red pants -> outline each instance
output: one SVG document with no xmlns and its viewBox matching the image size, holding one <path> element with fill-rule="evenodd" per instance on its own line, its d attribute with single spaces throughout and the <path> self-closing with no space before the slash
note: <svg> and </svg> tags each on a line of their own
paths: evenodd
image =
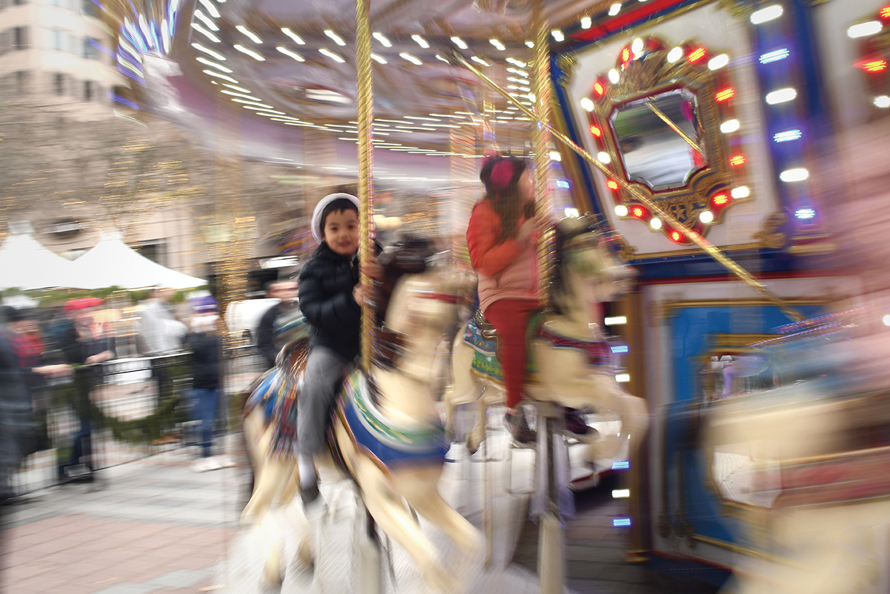
<svg viewBox="0 0 890 594">
<path fill-rule="evenodd" d="M 502 365 L 506 392 L 506 405 L 512 409 L 522 398 L 522 389 L 526 364 L 526 341 L 527 323 L 531 314 L 539 305 L 538 301 L 526 300 L 503 299 L 496 301 L 489 306 L 485 312 L 485 317 L 497 330 L 499 337 L 499 346 L 498 359 Z"/>
</svg>

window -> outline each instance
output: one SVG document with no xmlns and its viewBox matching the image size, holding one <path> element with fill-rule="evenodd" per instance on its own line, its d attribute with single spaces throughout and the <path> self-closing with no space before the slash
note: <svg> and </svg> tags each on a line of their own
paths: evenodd
<svg viewBox="0 0 890 594">
<path fill-rule="evenodd" d="M 27 32 L 28 32 L 26 27 L 15 27 L 13 31 L 13 50 L 20 50 L 28 48 L 28 37 Z"/>
<path fill-rule="evenodd" d="M 84 87 L 83 99 L 86 101 L 92 101 L 94 92 L 92 81 L 84 81 L 83 87 Z"/>
<path fill-rule="evenodd" d="M 59 96 L 64 95 L 65 88 L 64 79 L 64 74 L 60 73 L 55 73 L 53 76 L 54 90 L 55 94 Z"/>
<path fill-rule="evenodd" d="M 57 51 L 62 51 L 62 41 L 63 31 L 59 29 L 50 29 L 49 34 L 50 41 L 49 45 L 49 49 Z"/>
<path fill-rule="evenodd" d="M 22 5 L 26 4 L 26 0 L 13 0 L 13 4 L 16 5 Z"/>
<path fill-rule="evenodd" d="M 83 39 L 82 45 L 83 49 L 83 53 L 82 57 L 86 59 L 99 60 L 101 59 L 100 53 L 97 48 L 93 44 L 93 40 L 87 37 Z"/>
<path fill-rule="evenodd" d="M 82 0 L 81 3 L 82 12 L 88 16 L 96 18 L 100 18 L 101 12 L 101 8 L 92 0 Z"/>
<path fill-rule="evenodd" d="M 28 72 L 24 71 L 17 71 L 15 74 L 15 78 L 16 92 L 19 94 L 26 94 L 29 89 L 29 76 Z"/>
</svg>

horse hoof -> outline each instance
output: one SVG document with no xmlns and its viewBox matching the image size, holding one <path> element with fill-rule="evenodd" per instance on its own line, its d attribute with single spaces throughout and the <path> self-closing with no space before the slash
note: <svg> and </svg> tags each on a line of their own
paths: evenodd
<svg viewBox="0 0 890 594">
<path fill-rule="evenodd" d="M 263 569 L 262 582 L 263 588 L 268 592 L 280 592 L 284 578 L 278 557 L 270 557 L 266 562 Z"/>
<path fill-rule="evenodd" d="M 437 566 L 431 566 L 425 573 L 425 577 L 428 584 L 434 592 L 445 593 L 451 594 L 459 590 L 457 581 L 447 573 Z"/>
<path fill-rule="evenodd" d="M 298 558 L 300 562 L 308 568 L 312 568 L 314 565 L 314 560 L 311 547 L 308 539 L 304 539 L 301 543 L 298 549 Z"/>
<path fill-rule="evenodd" d="M 481 441 L 477 443 L 472 436 L 468 437 L 465 445 L 468 451 L 468 454 L 472 456 L 477 452 L 480 445 L 481 445 Z"/>
</svg>

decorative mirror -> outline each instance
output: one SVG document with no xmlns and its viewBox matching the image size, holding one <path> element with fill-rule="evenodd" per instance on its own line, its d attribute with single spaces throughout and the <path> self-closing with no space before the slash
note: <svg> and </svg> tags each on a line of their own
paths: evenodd
<svg viewBox="0 0 890 594">
<path fill-rule="evenodd" d="M 656 217 L 616 181 L 622 178 L 679 220 L 704 235 L 710 226 L 722 222 L 724 212 L 735 203 L 750 197 L 750 191 L 744 184 L 746 157 L 731 150 L 733 137 L 743 127 L 734 114 L 735 91 L 726 74 L 729 58 L 726 54 L 710 55 L 708 49 L 689 42 L 671 48 L 655 36 L 637 39 L 620 50 L 614 69 L 596 78 L 590 97 L 582 102 L 589 115 L 589 130 L 597 146 L 597 158 L 610 169 L 612 176 L 606 182 L 618 217 L 640 220 L 678 244 L 690 243 L 681 233 Z"/>
</svg>

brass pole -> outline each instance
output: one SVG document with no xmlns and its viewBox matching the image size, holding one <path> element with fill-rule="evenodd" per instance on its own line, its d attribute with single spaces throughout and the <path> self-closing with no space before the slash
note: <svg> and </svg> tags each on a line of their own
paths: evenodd
<svg viewBox="0 0 890 594">
<path fill-rule="evenodd" d="M 765 298 L 778 307 L 793 320 L 798 321 L 804 319 L 803 315 L 753 277 L 747 271 L 725 255 L 698 233 L 679 221 L 620 177 L 615 176 L 620 186 L 660 218 L 667 222 L 733 274 Z M 458 53 L 453 51 L 451 55 L 461 64 L 494 89 L 534 121 L 539 121 L 537 114 L 525 106 L 471 64 Z M 612 179 L 612 174 L 605 166 L 569 138 L 545 122 L 540 122 L 542 127 L 547 127 L 553 137 L 572 150 L 603 173 Z"/>
<path fill-rule="evenodd" d="M 358 111 L 358 131 L 359 189 L 358 196 L 360 203 L 359 219 L 360 225 L 360 263 L 365 266 L 374 256 L 374 234 L 371 223 L 373 214 L 372 145 L 373 91 L 370 26 L 369 21 L 369 8 L 370 0 L 356 0 L 356 60 Z M 366 374 L 370 369 L 374 313 L 368 304 L 363 304 L 362 312 L 361 363 Z M 360 277 L 360 282 L 366 284 L 371 281 L 363 272 Z"/>
<path fill-rule="evenodd" d="M 537 113 L 537 120 L 544 124 L 533 128 L 533 147 L 535 152 L 536 192 L 536 211 L 539 220 L 547 220 L 552 210 L 552 191 L 550 175 L 550 138 L 549 127 L 552 90 L 550 76 L 550 62 L 547 21 L 543 11 L 543 0 L 536 0 L 533 8 L 532 23 L 535 33 L 533 67 L 533 84 L 535 109 Z M 551 248 L 554 242 L 554 231 L 549 225 L 540 237 L 537 248 L 539 295 L 543 305 L 547 307 L 551 306 L 547 288 L 551 275 Z"/>
<path fill-rule="evenodd" d="M 651 96 L 650 99 L 644 103 L 653 113 L 661 119 L 699 154 L 704 156 L 703 151 L 699 145 L 687 135 L 665 114 L 652 103 L 653 98 Z"/>
</svg>

